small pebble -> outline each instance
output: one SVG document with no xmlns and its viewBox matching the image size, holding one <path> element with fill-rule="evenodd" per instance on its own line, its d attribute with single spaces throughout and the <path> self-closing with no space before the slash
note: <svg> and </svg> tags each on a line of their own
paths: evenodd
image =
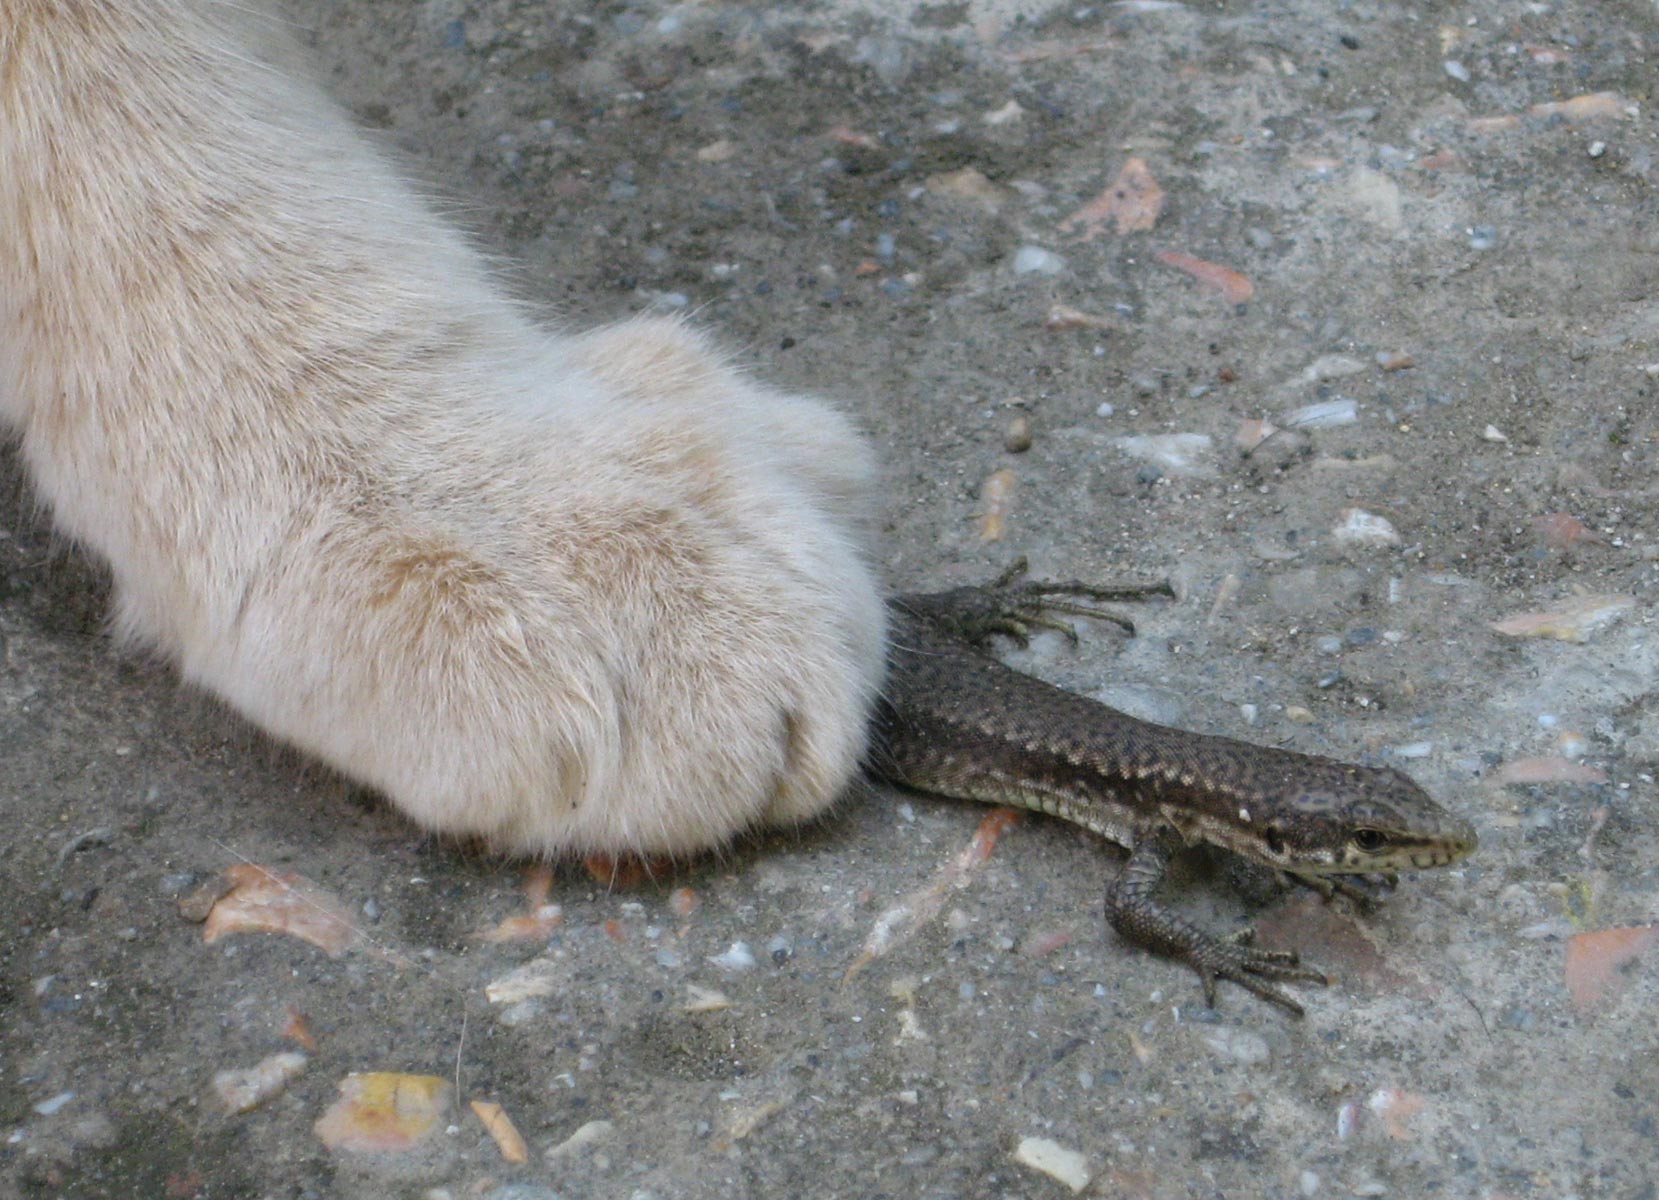
<svg viewBox="0 0 1659 1200">
<path fill-rule="evenodd" d="M 1022 453 L 1030 449 L 1032 442 L 1032 436 L 1029 418 L 1022 414 L 1014 416 L 1008 423 L 1004 438 L 1004 446 L 1008 453 Z"/>
<path fill-rule="evenodd" d="M 1493 248 L 1497 241 L 1497 231 L 1494 226 L 1484 225 L 1473 226 L 1468 231 L 1468 243 L 1471 249 L 1482 251 Z"/>
<path fill-rule="evenodd" d="M 1471 77 L 1470 72 L 1459 60 L 1444 60 L 1443 65 L 1446 74 L 1459 82 L 1469 82 Z"/>
<path fill-rule="evenodd" d="M 1490 442 L 1499 443 L 1507 442 L 1508 438 L 1495 425 L 1489 424 L 1485 426 L 1481 436 L 1483 439 Z"/>
<path fill-rule="evenodd" d="M 1221 1026 L 1204 1031 L 1202 1038 L 1206 1046 L 1217 1056 L 1245 1066 L 1259 1066 L 1267 1063 L 1271 1056 L 1267 1043 L 1261 1035 L 1247 1030 Z"/>
<path fill-rule="evenodd" d="M 33 1106 L 33 1111 L 40 1115 L 47 1116 L 53 1115 L 60 1111 L 75 1099 L 76 1092 L 70 1091 L 64 1091 Z"/>
<path fill-rule="evenodd" d="M 1607 144 L 1603 141 L 1598 140 L 1591 143 L 1587 152 L 1592 159 L 1598 159 L 1607 153 Z"/>
<path fill-rule="evenodd" d="M 1046 275 L 1056 275 L 1064 271 L 1066 267 L 1065 259 L 1051 251 L 1038 246 L 1028 245 L 1019 248 L 1012 257 L 1011 268 L 1015 275 L 1037 274 Z"/>
<path fill-rule="evenodd" d="M 1339 654 L 1342 649 L 1342 640 L 1334 636 L 1322 636 L 1316 640 L 1315 647 L 1322 654 Z"/>
</svg>

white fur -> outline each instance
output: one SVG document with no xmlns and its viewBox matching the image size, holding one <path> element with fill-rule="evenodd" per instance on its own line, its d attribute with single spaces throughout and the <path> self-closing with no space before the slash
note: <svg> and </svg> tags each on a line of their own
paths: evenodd
<svg viewBox="0 0 1659 1200">
<path fill-rule="evenodd" d="M 252 56 L 211 7 L 179 0 L 0 0 L 0 418 L 15 428 L 36 486 L 62 529 L 105 558 L 116 580 L 116 622 L 277 736 L 380 789 L 426 828 L 480 835 L 511 851 L 685 852 L 717 843 L 752 823 L 803 820 L 830 804 L 856 769 L 882 660 L 883 615 L 861 540 L 871 461 L 845 420 L 819 403 L 766 390 L 731 371 L 682 325 L 645 319 L 572 339 L 541 330 L 501 293 L 464 240 L 440 222 L 317 89 Z"/>
</svg>

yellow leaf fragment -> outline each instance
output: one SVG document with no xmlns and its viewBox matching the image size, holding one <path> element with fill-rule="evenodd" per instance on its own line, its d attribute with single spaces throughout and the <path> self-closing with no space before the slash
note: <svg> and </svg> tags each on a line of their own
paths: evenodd
<svg viewBox="0 0 1659 1200">
<path fill-rule="evenodd" d="M 315 1133 L 327 1148 L 357 1152 L 397 1152 L 412 1149 L 439 1128 L 451 1104 L 451 1087 L 442 1077 L 388 1072 L 350 1073 L 339 1083 L 340 1096 L 314 1125 Z"/>
<path fill-rule="evenodd" d="M 478 1100 L 470 1100 L 470 1107 L 495 1142 L 504 1159 L 510 1163 L 519 1164 L 527 1162 L 529 1157 L 527 1145 L 500 1103 Z"/>
<path fill-rule="evenodd" d="M 247 863 L 232 865 L 223 873 L 232 885 L 212 906 L 203 929 L 203 942 L 210 944 L 231 933 L 270 932 L 295 936 L 323 949 L 330 957 L 338 957 L 361 940 L 361 931 L 352 923 L 344 904 L 315 884 L 293 873 L 278 874 L 266 867 Z"/>
</svg>

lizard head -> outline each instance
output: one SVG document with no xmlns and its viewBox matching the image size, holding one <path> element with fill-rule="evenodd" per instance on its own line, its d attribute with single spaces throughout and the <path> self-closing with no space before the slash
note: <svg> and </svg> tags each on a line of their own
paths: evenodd
<svg viewBox="0 0 1659 1200">
<path fill-rule="evenodd" d="M 1474 851 L 1478 840 L 1472 825 L 1446 811 L 1406 775 L 1391 769 L 1370 768 L 1323 760 L 1315 771 L 1303 759 L 1298 770 L 1288 772 L 1278 785 L 1260 790 L 1255 802 L 1240 800 L 1231 816 L 1233 828 L 1217 839 L 1244 856 L 1296 874 L 1371 874 L 1430 868 L 1456 863 Z"/>
</svg>

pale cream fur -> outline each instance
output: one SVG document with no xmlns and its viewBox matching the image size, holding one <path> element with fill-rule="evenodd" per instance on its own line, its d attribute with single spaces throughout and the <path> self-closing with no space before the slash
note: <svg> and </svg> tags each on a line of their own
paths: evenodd
<svg viewBox="0 0 1659 1200">
<path fill-rule="evenodd" d="M 116 621 L 269 731 L 385 793 L 425 828 L 481 836 L 510 851 L 691 852 L 759 822 L 794 822 L 822 811 L 855 772 L 882 663 L 883 613 L 862 542 L 872 465 L 847 421 L 819 403 L 766 390 L 733 372 L 681 325 L 647 319 L 573 338 L 542 330 L 502 294 L 465 240 L 444 225 L 314 86 L 270 65 L 232 31 L 220 6 L 175 0 L 0 0 L 0 418 L 15 430 L 38 492 L 62 529 L 109 562 L 116 585 Z"/>
</svg>

